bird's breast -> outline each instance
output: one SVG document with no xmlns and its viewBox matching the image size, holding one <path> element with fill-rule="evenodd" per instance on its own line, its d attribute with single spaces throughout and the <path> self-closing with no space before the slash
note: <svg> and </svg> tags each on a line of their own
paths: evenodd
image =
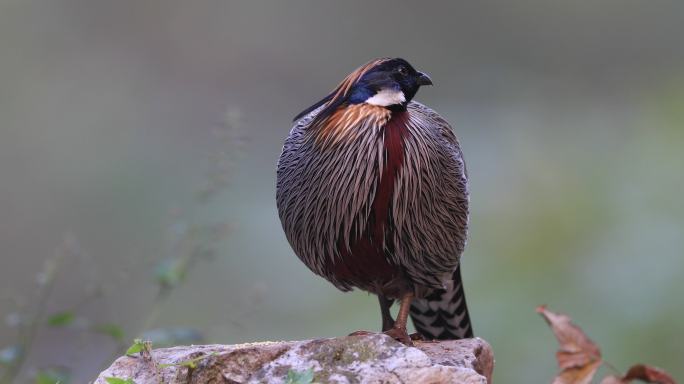
<svg viewBox="0 0 684 384">
<path fill-rule="evenodd" d="M 407 125 L 408 119 L 408 113 L 403 111 L 393 113 L 393 114 L 383 129 L 383 147 L 384 151 L 379 175 L 378 186 L 371 207 L 371 213 L 373 216 L 373 237 L 375 241 L 379 243 L 384 242 L 384 232 L 389 227 L 390 215 L 389 215 L 398 174 L 403 166 L 405 157 L 404 154 L 405 148 L 404 141 L 408 133 Z"/>
<path fill-rule="evenodd" d="M 355 285 L 360 285 L 372 290 L 374 286 L 383 287 L 400 276 L 402 272 L 399 266 L 392 262 L 393 245 L 390 232 L 393 226 L 391 217 L 393 196 L 397 187 L 397 179 L 404 162 L 404 141 L 408 133 L 407 125 L 408 115 L 406 111 L 393 112 L 386 124 L 377 132 L 382 136 L 381 147 L 382 154 L 375 165 L 377 178 L 375 192 L 367 196 L 370 206 L 367 217 L 361 217 L 357 219 L 365 222 L 365 230 L 358 235 L 351 237 L 348 247 L 343 243 L 338 244 L 338 250 L 341 257 L 336 259 L 330 267 L 330 272 L 338 279 L 351 282 Z M 348 191 L 348 193 L 355 193 L 358 191 Z"/>
<path fill-rule="evenodd" d="M 345 146 L 354 145 L 355 142 L 368 139 L 376 135 L 381 127 L 385 126 L 392 117 L 391 111 L 383 107 L 362 103 L 347 106 L 339 109 L 323 120 L 314 122 L 310 128 L 313 132 L 317 147 L 322 151 L 327 151 L 332 147 L 340 145 Z M 349 148 L 350 151 L 354 149 Z"/>
</svg>

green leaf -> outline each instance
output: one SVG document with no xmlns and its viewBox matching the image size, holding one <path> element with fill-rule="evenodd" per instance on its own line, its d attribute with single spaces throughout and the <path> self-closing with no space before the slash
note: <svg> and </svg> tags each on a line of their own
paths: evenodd
<svg viewBox="0 0 684 384">
<path fill-rule="evenodd" d="M 144 343 L 142 339 L 135 339 L 133 344 L 126 350 L 126 355 L 130 355 L 135 354 L 141 352 L 144 348 Z"/>
<path fill-rule="evenodd" d="M 119 342 L 123 340 L 125 336 L 123 329 L 119 326 L 115 324 L 101 324 L 94 327 L 95 332 L 110 336 L 114 340 Z"/>
<path fill-rule="evenodd" d="M 70 381 L 70 377 L 69 372 L 57 369 L 49 369 L 42 371 L 38 372 L 35 377 L 35 384 L 66 384 Z"/>
<path fill-rule="evenodd" d="M 106 382 L 109 384 L 135 384 L 135 382 L 131 379 L 124 379 L 113 377 L 105 377 Z"/>
<path fill-rule="evenodd" d="M 299 372 L 291 370 L 288 371 L 286 380 L 285 384 L 310 384 L 313 382 L 314 374 L 313 370 L 314 369 L 310 368 L 303 372 Z"/>
<path fill-rule="evenodd" d="M 35 382 L 37 384 L 56 384 L 60 382 L 59 379 L 56 378 L 49 374 L 49 373 L 40 372 L 36 375 Z"/>
<path fill-rule="evenodd" d="M 51 326 L 58 327 L 66 326 L 72 323 L 75 319 L 75 315 L 73 312 L 65 311 L 54 314 L 47 319 L 47 324 Z"/>
<path fill-rule="evenodd" d="M 156 267 L 155 274 L 156 280 L 162 287 L 169 288 L 178 285 L 184 277 L 187 267 L 186 263 L 180 259 L 168 259 L 163 261 Z"/>
</svg>

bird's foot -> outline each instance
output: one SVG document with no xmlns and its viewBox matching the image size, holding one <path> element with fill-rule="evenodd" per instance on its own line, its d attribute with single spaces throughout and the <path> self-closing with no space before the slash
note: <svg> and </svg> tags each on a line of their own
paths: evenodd
<svg viewBox="0 0 684 384">
<path fill-rule="evenodd" d="M 413 346 L 412 340 L 418 341 L 425 340 L 420 334 L 416 333 L 409 335 L 406 329 L 398 328 L 396 327 L 382 333 L 408 346 Z M 349 334 L 348 336 L 364 336 L 380 334 L 377 332 L 363 330 L 358 330 Z"/>
<path fill-rule="evenodd" d="M 395 327 L 383 333 L 408 346 L 413 346 L 412 338 L 409 335 L 406 328 L 400 327 Z"/>
</svg>

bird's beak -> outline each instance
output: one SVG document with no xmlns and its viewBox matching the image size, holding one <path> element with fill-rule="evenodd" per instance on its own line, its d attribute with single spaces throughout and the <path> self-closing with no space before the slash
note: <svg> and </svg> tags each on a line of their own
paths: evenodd
<svg viewBox="0 0 684 384">
<path fill-rule="evenodd" d="M 420 86 L 429 85 L 433 85 L 433 83 L 429 76 L 427 74 L 420 72 L 418 72 L 417 83 Z"/>
</svg>

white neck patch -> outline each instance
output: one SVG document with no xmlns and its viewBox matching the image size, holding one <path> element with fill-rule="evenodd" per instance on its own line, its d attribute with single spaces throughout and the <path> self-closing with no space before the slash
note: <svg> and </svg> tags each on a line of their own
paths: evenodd
<svg viewBox="0 0 684 384">
<path fill-rule="evenodd" d="M 400 90 L 386 88 L 382 89 L 373 96 L 367 99 L 365 103 L 384 107 L 392 105 L 397 105 L 402 103 L 406 101 L 404 93 Z"/>
</svg>

